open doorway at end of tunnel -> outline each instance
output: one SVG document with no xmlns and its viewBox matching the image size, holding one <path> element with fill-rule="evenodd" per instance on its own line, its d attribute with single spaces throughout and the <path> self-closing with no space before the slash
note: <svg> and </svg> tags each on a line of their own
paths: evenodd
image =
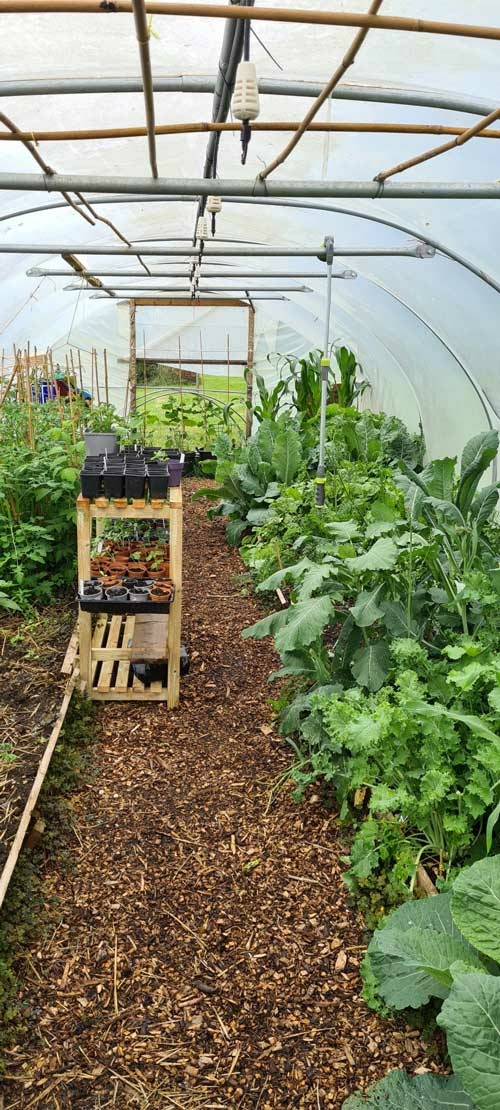
<svg viewBox="0 0 500 1110">
<path fill-rule="evenodd" d="M 228 435 L 235 445 L 245 437 L 247 418 L 247 398 L 252 384 L 247 370 L 252 360 L 248 305 L 238 307 L 170 306 L 138 307 L 136 323 L 136 347 L 137 409 L 144 414 L 148 440 L 162 446 L 177 447 L 185 451 L 196 449 L 210 450 L 220 434 Z"/>
</svg>

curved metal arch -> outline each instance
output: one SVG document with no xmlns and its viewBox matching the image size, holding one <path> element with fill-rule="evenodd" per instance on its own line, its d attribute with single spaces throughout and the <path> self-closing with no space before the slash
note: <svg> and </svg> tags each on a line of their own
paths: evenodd
<svg viewBox="0 0 500 1110">
<path fill-rule="evenodd" d="M 443 95 L 438 91 L 417 88 L 411 89 L 398 86 L 382 88 L 374 85 L 350 84 L 346 82 L 333 89 L 330 99 L 361 101 L 433 108 L 483 116 L 488 114 L 498 106 L 486 100 L 457 94 Z M 86 94 L 135 93 L 143 93 L 143 86 L 139 78 L 72 78 L 51 80 L 41 79 L 0 82 L 0 97 Z M 217 78 L 188 75 L 169 77 L 153 77 L 154 92 L 214 93 Z M 312 82 L 289 79 L 260 78 L 259 83 L 260 92 L 267 95 L 280 95 L 315 98 L 321 93 L 324 85 L 320 82 Z"/>
<path fill-rule="evenodd" d="M 308 209 L 343 214 L 356 218 L 370 221 L 416 237 L 467 270 L 500 294 L 500 284 L 490 275 L 463 256 L 449 248 L 440 241 L 430 237 L 414 227 L 388 218 L 370 214 L 340 205 L 334 205 L 317 202 L 278 200 L 271 198 L 244 198 L 227 196 L 224 203 L 272 206 L 284 208 Z M 162 197 L 134 195 L 126 197 L 120 194 L 93 198 L 92 205 L 128 203 L 192 203 L 193 198 L 166 195 Z M 64 200 L 32 207 L 1 215 L 0 222 L 53 209 L 68 208 Z"/>
</svg>

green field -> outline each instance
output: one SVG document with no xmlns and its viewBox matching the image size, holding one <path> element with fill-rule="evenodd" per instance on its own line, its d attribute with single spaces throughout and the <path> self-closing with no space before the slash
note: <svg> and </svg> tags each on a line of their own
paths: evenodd
<svg viewBox="0 0 500 1110">
<path fill-rule="evenodd" d="M 243 376 L 205 375 L 204 380 L 198 387 L 193 383 L 183 385 L 182 390 L 166 386 L 137 387 L 137 407 L 140 412 L 146 405 L 146 415 L 161 419 L 161 424 L 151 421 L 148 433 L 148 441 L 162 445 L 189 448 L 210 446 L 218 433 L 228 430 L 233 438 L 240 438 L 244 430 L 246 386 Z M 233 419 L 229 428 L 224 424 L 223 409 L 230 402 L 236 402 L 233 406 Z M 168 405 L 167 414 L 163 408 Z"/>
</svg>

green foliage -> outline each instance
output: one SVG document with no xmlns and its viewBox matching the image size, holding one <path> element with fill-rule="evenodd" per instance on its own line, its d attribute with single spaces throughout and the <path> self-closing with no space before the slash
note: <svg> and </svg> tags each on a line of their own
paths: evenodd
<svg viewBox="0 0 500 1110">
<path fill-rule="evenodd" d="M 76 542 L 75 525 L 75 502 L 79 487 L 79 467 L 84 454 L 84 441 L 73 444 L 73 428 L 69 408 L 65 408 L 61 416 L 56 402 L 33 406 L 31 413 L 33 446 L 30 446 L 26 408 L 14 401 L 7 401 L 0 413 L 0 608 L 13 609 L 49 599 L 55 590 L 62 591 L 72 580 L 74 575 Z"/>
<path fill-rule="evenodd" d="M 342 1110 L 397 1110 L 460 1110 L 474 1110 L 473 1104 L 461 1088 L 459 1080 L 455 1076 L 445 1077 L 426 1075 L 411 1077 L 401 1070 L 393 1070 L 383 1079 L 370 1087 L 366 1093 L 352 1095 L 342 1105 Z"/>
<path fill-rule="evenodd" d="M 235 546 L 239 544 L 244 534 L 252 529 L 262 526 L 267 521 L 271 504 L 281 494 L 281 483 L 292 483 L 302 464 L 302 450 L 300 436 L 289 417 L 282 416 L 277 423 L 263 419 L 255 435 L 231 459 L 227 455 L 225 440 L 218 441 L 219 459 L 215 476 L 217 487 L 198 490 L 196 497 L 208 497 L 219 504 L 211 511 L 211 515 L 223 515 L 229 519 L 226 531 L 229 543 Z"/>
<path fill-rule="evenodd" d="M 458 876 L 450 893 L 412 903 L 397 909 L 373 936 L 365 963 L 370 998 L 377 991 L 386 1003 L 398 1010 L 425 1005 L 431 997 L 443 1002 L 437 1021 L 447 1033 L 447 1046 L 456 1078 L 456 1090 L 462 1090 L 477 1110 L 496 1110 L 500 1101 L 500 966 L 490 960 L 500 954 L 498 939 L 500 932 L 500 855 L 490 859 L 478 861 Z M 372 1088 L 373 1106 L 384 1105 L 384 1081 Z M 359 1095 L 343 1105 L 352 1108 L 363 1105 Z"/>
<path fill-rule="evenodd" d="M 340 374 L 340 383 L 338 387 L 337 401 L 343 407 L 347 407 L 352 406 L 357 398 L 362 395 L 369 386 L 369 382 L 356 382 L 357 371 L 362 369 L 356 358 L 355 353 L 344 345 L 335 349 L 335 357 Z"/>
</svg>

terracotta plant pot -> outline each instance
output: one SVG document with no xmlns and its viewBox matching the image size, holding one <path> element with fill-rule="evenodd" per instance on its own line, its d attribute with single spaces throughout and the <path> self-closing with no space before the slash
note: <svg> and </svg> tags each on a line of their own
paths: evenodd
<svg viewBox="0 0 500 1110">
<path fill-rule="evenodd" d="M 145 562 L 130 560 L 127 564 L 127 571 L 130 577 L 135 577 L 137 578 L 146 576 L 149 572 L 149 567 Z"/>
<path fill-rule="evenodd" d="M 114 575 L 110 574 L 103 577 L 102 581 L 102 585 L 105 592 L 109 589 L 117 586 L 121 586 L 122 582 L 122 575 Z"/>
<path fill-rule="evenodd" d="M 156 581 L 151 588 L 150 593 L 150 597 L 152 601 L 165 602 L 172 600 L 175 591 L 173 583 L 166 580 Z"/>
</svg>

